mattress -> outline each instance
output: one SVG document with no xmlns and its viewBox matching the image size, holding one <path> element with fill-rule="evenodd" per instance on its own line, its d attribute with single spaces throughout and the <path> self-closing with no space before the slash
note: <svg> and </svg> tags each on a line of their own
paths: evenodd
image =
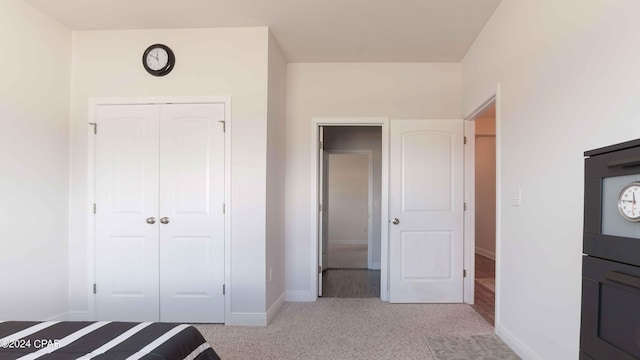
<svg viewBox="0 0 640 360">
<path fill-rule="evenodd" d="M 197 329 L 190 325 L 152 322 L 139 323 L 102 321 L 96 322 L 60 322 L 56 321 L 44 322 L 0 321 L 0 360 L 18 359 L 25 360 L 37 359 L 42 360 L 82 359 L 113 360 L 125 359 L 134 360 L 139 359 L 152 360 L 221 360 Z"/>
</svg>

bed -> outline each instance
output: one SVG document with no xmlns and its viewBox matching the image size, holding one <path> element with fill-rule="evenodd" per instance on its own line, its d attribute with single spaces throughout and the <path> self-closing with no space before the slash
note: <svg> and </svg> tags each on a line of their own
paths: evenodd
<svg viewBox="0 0 640 360">
<path fill-rule="evenodd" d="M 200 332 L 191 325 L 149 322 L 145 323 L 115 322 L 102 321 L 96 322 L 64 322 L 52 321 L 46 322 L 0 321 L 0 360 L 18 359 L 25 360 L 37 359 L 46 360 L 79 359 L 113 360 L 124 359 L 134 360 L 138 359 L 151 360 L 220 360 L 220 358 L 205 340 Z"/>
</svg>

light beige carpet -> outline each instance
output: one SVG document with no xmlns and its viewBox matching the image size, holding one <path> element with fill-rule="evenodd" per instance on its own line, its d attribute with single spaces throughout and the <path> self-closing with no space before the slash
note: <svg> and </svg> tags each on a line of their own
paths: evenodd
<svg viewBox="0 0 640 360">
<path fill-rule="evenodd" d="M 460 304 L 389 304 L 376 299 L 355 299 L 321 298 L 315 303 L 285 303 L 280 312 L 268 327 L 238 327 L 219 325 L 196 325 L 223 360 L 278 359 L 284 360 L 327 359 L 409 359 L 432 360 L 466 359 L 463 355 L 472 351 L 474 356 L 468 359 L 518 359 L 493 333 L 493 328 L 468 305 Z M 473 347 L 478 339 L 482 339 L 478 347 Z M 487 347 L 485 343 L 498 344 Z M 497 347 L 501 353 L 496 353 Z"/>
<path fill-rule="evenodd" d="M 368 260 L 367 245 L 344 245 L 330 244 L 328 253 L 329 257 L 328 262 L 328 267 L 336 269 L 367 269 L 368 265 Z"/>
</svg>

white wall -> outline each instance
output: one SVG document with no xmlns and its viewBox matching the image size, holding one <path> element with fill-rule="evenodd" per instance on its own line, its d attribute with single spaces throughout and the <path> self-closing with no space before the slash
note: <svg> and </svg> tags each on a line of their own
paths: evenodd
<svg viewBox="0 0 640 360">
<path fill-rule="evenodd" d="M 463 76 L 463 108 L 466 115 L 488 98 L 500 83 L 497 134 L 500 175 L 498 179 L 501 195 L 499 225 L 499 267 L 497 332 L 527 359 L 561 360 L 578 358 L 580 316 L 583 203 L 583 151 L 640 137 L 640 48 L 635 40 L 640 32 L 640 2 L 633 0 L 601 1 L 567 0 L 562 1 L 546 0 L 533 1 L 503 0 L 498 8 L 462 62 Z M 521 207 L 511 207 L 510 197 L 522 189 Z"/>
<path fill-rule="evenodd" d="M 69 102 L 71 39 L 70 31 L 23 1 L 15 0 L 3 0 L 0 4 L 0 41 L 2 45 L 0 93 L 0 143 L 3 149 L 0 153 L 0 226 L 2 233 L 0 256 L 0 271 L 2 282 L 0 293 L 0 320 L 41 320 L 60 316 L 63 320 L 68 310 L 68 242 L 69 128 Z"/>
<path fill-rule="evenodd" d="M 93 97 L 125 97 L 227 95 L 232 96 L 231 203 L 230 213 L 231 221 L 232 265 L 230 286 L 232 295 L 231 312 L 239 317 L 265 313 L 265 273 L 267 105 L 267 66 L 268 28 L 236 28 L 222 29 L 95 31 L 73 32 L 72 84 L 71 194 L 70 261 L 70 302 L 72 310 L 80 312 L 87 310 L 87 201 L 87 176 L 88 100 Z M 145 72 L 141 63 L 141 56 L 146 47 L 158 42 L 171 46 L 176 56 L 176 65 L 172 73 L 159 79 Z"/>
<path fill-rule="evenodd" d="M 311 226 L 310 212 L 311 208 L 311 118 L 316 117 L 364 117 L 371 116 L 401 118 L 460 118 L 461 79 L 460 64 L 437 63 L 388 64 L 362 63 L 327 63 L 323 64 L 287 64 L 286 175 L 286 263 L 286 286 L 288 299 L 312 301 L 311 266 L 310 262 Z"/>
<path fill-rule="evenodd" d="M 285 274 L 284 259 L 285 253 L 284 214 L 285 172 L 285 109 L 286 63 L 279 47 L 273 36 L 269 32 L 268 53 L 268 102 L 267 147 L 266 209 L 266 308 L 270 310 L 275 303 L 272 314 L 280 304 L 276 303 L 279 299 L 284 300 L 285 284 Z M 273 279 L 269 281 L 269 272 L 271 268 L 273 273 Z"/>
<path fill-rule="evenodd" d="M 368 197 L 369 191 L 369 156 L 365 154 L 329 154 L 328 168 L 328 182 L 326 190 L 328 191 L 328 202 L 327 206 L 328 216 L 328 237 L 329 247 L 336 245 L 367 245 L 368 241 L 369 201 Z"/>
<path fill-rule="evenodd" d="M 495 111 L 489 111 L 479 118 L 475 120 L 475 235 L 475 252 L 495 260 L 496 208 L 496 164 L 495 131 Z"/>
</svg>

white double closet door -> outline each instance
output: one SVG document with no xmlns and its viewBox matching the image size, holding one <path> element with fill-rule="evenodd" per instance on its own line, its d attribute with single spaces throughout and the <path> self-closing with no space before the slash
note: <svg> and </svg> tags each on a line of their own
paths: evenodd
<svg viewBox="0 0 640 360">
<path fill-rule="evenodd" d="M 224 213 L 224 135 L 223 124 L 225 113 L 224 104 L 110 105 L 98 105 L 96 116 L 97 125 L 95 171 L 96 206 L 96 312 L 98 320 L 189 322 L 211 323 L 224 322 Z"/>
</svg>

